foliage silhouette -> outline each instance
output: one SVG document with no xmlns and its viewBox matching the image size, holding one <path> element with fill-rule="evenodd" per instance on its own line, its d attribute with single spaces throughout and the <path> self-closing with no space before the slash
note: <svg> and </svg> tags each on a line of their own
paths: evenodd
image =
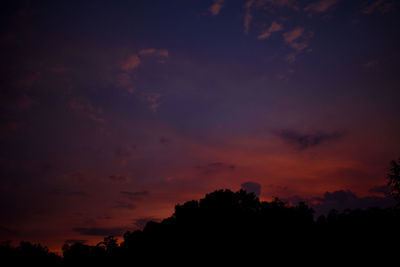
<svg viewBox="0 0 400 267">
<path fill-rule="evenodd" d="M 0 247 L 1 256 L 11 259 L 23 259 L 31 263 L 36 262 L 49 263 L 53 266 L 84 266 L 128 264 L 152 266 L 158 263 L 180 265 L 208 265 L 218 262 L 225 265 L 242 262 L 246 265 L 279 261 L 282 265 L 292 261 L 307 263 L 317 255 L 331 261 L 345 260 L 349 258 L 370 260 L 385 255 L 380 261 L 395 258 L 400 244 L 391 242 L 399 239 L 400 212 L 398 208 L 383 209 L 373 208 L 362 210 L 347 210 L 341 213 L 333 209 L 327 216 L 321 216 L 314 221 L 313 210 L 303 203 L 296 206 L 288 206 L 277 198 L 271 202 L 261 202 L 254 194 L 242 191 L 219 190 L 208 194 L 198 201 L 194 200 L 175 206 L 174 214 L 160 222 L 149 221 L 143 230 L 129 231 L 124 234 L 121 244 L 113 236 L 105 237 L 103 241 L 94 246 L 81 243 L 63 245 L 63 258 L 56 256 L 41 246 L 23 242 L 16 249 L 6 244 Z"/>
<path fill-rule="evenodd" d="M 394 160 L 391 161 L 391 166 L 389 170 L 390 171 L 387 175 L 388 183 L 389 188 L 390 186 L 390 193 L 399 203 L 400 205 L 400 157 L 397 162 Z"/>
</svg>

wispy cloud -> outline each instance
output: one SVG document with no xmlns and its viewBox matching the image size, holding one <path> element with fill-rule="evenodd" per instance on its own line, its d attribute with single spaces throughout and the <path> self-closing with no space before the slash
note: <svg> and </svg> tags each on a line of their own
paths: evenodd
<svg viewBox="0 0 400 267">
<path fill-rule="evenodd" d="M 136 68 L 140 65 L 141 61 L 139 57 L 135 54 L 131 54 L 133 55 L 129 55 L 128 57 L 123 63 L 121 67 L 121 70 L 126 71 L 130 71 Z"/>
<path fill-rule="evenodd" d="M 122 175 L 110 175 L 108 178 L 112 183 L 117 184 L 127 184 L 131 182 L 131 179 L 129 177 Z"/>
<path fill-rule="evenodd" d="M 291 63 L 293 63 L 298 55 L 304 51 L 305 49 L 309 47 L 309 40 L 313 34 L 312 32 L 305 33 L 305 31 L 303 27 L 297 27 L 292 30 L 284 33 L 283 32 L 283 37 L 285 41 L 285 43 L 291 47 L 295 51 L 286 56 L 286 60 Z"/>
<path fill-rule="evenodd" d="M 160 104 L 160 100 L 161 94 L 157 93 L 152 93 L 146 96 L 146 101 L 148 102 L 148 106 L 151 111 L 155 113 L 156 111 L 157 113 Z"/>
<path fill-rule="evenodd" d="M 295 205 L 300 202 L 304 202 L 315 210 L 317 216 L 319 215 L 326 214 L 333 209 L 340 211 L 347 209 L 364 209 L 372 207 L 377 207 L 384 208 L 393 207 L 395 203 L 394 199 L 389 197 L 373 196 L 359 197 L 353 192 L 349 190 L 337 190 L 339 191 L 327 192 L 324 193 L 323 197 L 318 197 L 304 198 L 297 196 L 290 197 L 282 200 Z"/>
<path fill-rule="evenodd" d="M 143 198 L 148 196 L 151 194 L 147 191 L 139 191 L 135 192 L 127 191 L 120 191 L 121 195 L 128 199 L 132 201 L 139 201 L 143 199 Z"/>
<path fill-rule="evenodd" d="M 365 14 L 371 14 L 377 11 L 383 14 L 391 11 L 394 7 L 394 2 L 390 0 L 377 0 L 367 5 L 362 8 L 361 12 Z"/>
<path fill-rule="evenodd" d="M 110 235 L 117 236 L 121 236 L 126 230 L 125 228 L 115 227 L 93 227 L 89 228 L 83 227 L 76 227 L 72 229 L 72 230 L 82 235 L 95 236 L 102 236 L 102 237 Z"/>
<path fill-rule="evenodd" d="M 68 105 L 71 110 L 77 111 L 81 112 L 86 115 L 87 118 L 96 122 L 103 124 L 107 121 L 102 117 L 103 111 L 101 108 L 97 108 L 93 106 L 89 103 L 80 101 L 77 99 L 72 99 L 69 103 Z"/>
<path fill-rule="evenodd" d="M 277 32 L 283 30 L 283 25 L 280 24 L 274 21 L 275 22 L 272 22 L 269 28 L 261 32 L 261 33 L 257 38 L 260 40 L 266 39 L 270 37 L 270 36 L 273 32 Z"/>
<path fill-rule="evenodd" d="M 218 173 L 224 171 L 234 171 L 236 167 L 234 164 L 230 164 L 223 162 L 211 162 L 213 163 L 208 163 L 210 164 L 196 166 L 196 168 L 200 170 L 201 174 L 206 175 L 208 175 Z"/>
<path fill-rule="evenodd" d="M 340 1 L 338 0 L 321 0 L 313 3 L 311 3 L 304 8 L 305 11 L 316 13 L 322 13 L 327 11 L 334 6 Z"/>
<path fill-rule="evenodd" d="M 139 51 L 139 55 L 142 56 L 154 55 L 162 57 L 168 58 L 169 54 L 168 50 L 167 49 L 163 49 L 147 48 L 149 49 L 144 49 Z"/>
<path fill-rule="evenodd" d="M 223 6 L 224 2 L 224 0 L 214 0 L 214 2 L 209 8 L 209 10 L 212 16 L 213 14 L 214 16 L 219 14 Z"/>
<path fill-rule="evenodd" d="M 247 34 L 249 31 L 250 27 L 250 23 L 252 19 L 251 10 L 252 5 L 253 7 L 254 1 L 255 0 L 247 0 L 244 6 L 245 10 L 244 21 L 244 32 Z"/>
<path fill-rule="evenodd" d="M 304 28 L 300 27 L 296 27 L 296 28 L 290 31 L 284 33 L 283 35 L 284 39 L 287 43 L 291 44 L 296 40 L 302 36 L 304 32 Z"/>
<path fill-rule="evenodd" d="M 137 228 L 142 229 L 146 226 L 147 223 L 151 221 L 158 222 L 162 220 L 163 219 L 152 217 L 141 217 L 143 218 L 139 218 L 135 220 L 134 224 Z"/>
<path fill-rule="evenodd" d="M 23 92 L 21 93 L 13 93 L 15 92 L 10 93 L 0 92 L 0 105 L 1 107 L 11 111 L 20 112 L 25 111 L 30 109 L 34 106 L 38 104 L 38 101 L 33 98 L 27 94 Z"/>
<path fill-rule="evenodd" d="M 300 150 L 304 150 L 318 146 L 337 139 L 341 136 L 339 133 L 326 133 L 322 132 L 310 133 L 301 133 L 295 130 L 283 130 L 273 133 L 277 136 L 287 143 L 292 145 L 296 148 Z"/>
<path fill-rule="evenodd" d="M 253 193 L 258 197 L 259 197 L 261 193 L 261 189 L 262 187 L 259 183 L 253 182 L 246 182 L 241 184 L 242 189 L 249 193 Z"/>
<path fill-rule="evenodd" d="M 136 88 L 131 76 L 129 73 L 121 73 L 116 76 L 115 83 L 116 87 L 125 89 L 130 93 L 134 93 Z"/>
</svg>

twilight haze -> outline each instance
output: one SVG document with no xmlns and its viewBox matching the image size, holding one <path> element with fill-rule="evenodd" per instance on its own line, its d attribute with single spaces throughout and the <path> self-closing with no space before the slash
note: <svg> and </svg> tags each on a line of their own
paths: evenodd
<svg viewBox="0 0 400 267">
<path fill-rule="evenodd" d="M 400 67 L 400 4 L 394 0 L 317 0 L 307 1 L 285 0 L 145 0 L 133 1 L 5 1 L 1 10 L 0 52 L 2 61 L 0 99 L 0 176 L 0 240 L 39 242 L 58 252 L 64 243 L 80 240 L 94 244 L 110 233 L 118 236 L 125 231 L 141 228 L 146 222 L 171 216 L 175 204 L 203 197 L 207 193 L 224 188 L 253 190 L 263 201 L 277 197 L 289 201 L 305 200 L 323 210 L 323 206 L 359 207 L 384 204 L 385 178 L 390 160 L 399 158 L 400 149 Z"/>
</svg>

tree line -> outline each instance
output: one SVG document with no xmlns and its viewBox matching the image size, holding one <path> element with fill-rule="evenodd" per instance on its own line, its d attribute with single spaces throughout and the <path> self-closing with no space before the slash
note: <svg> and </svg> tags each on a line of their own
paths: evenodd
<svg viewBox="0 0 400 267">
<path fill-rule="evenodd" d="M 175 206 L 173 215 L 159 222 L 149 221 L 143 230 L 129 231 L 124 234 L 122 242 L 113 236 L 105 237 L 103 241 L 94 246 L 82 243 L 64 244 L 62 257 L 52 253 L 45 247 L 27 242 L 21 242 L 19 246 L 13 247 L 7 242 L 0 246 L 0 259 L 20 263 L 32 264 L 33 262 L 54 266 L 98 265 L 123 264 L 129 263 L 140 266 L 144 263 L 151 266 L 157 263 L 174 264 L 203 265 L 218 261 L 227 264 L 237 263 L 243 261 L 255 263 L 274 261 L 308 261 L 318 256 L 331 261 L 348 258 L 367 260 L 371 258 L 390 259 L 397 259 L 400 246 L 398 242 L 400 235 L 400 210 L 398 206 L 391 208 L 381 208 L 373 207 L 366 209 L 347 210 L 340 212 L 333 210 L 327 214 L 314 219 L 314 211 L 304 203 L 293 206 L 289 206 L 277 198 L 270 202 L 259 200 L 254 194 L 242 190 L 235 192 L 226 189 L 214 191 L 198 201 L 194 200 Z M 393 196 L 400 201 L 400 160 L 391 162 L 391 168 L 387 178 Z"/>
</svg>

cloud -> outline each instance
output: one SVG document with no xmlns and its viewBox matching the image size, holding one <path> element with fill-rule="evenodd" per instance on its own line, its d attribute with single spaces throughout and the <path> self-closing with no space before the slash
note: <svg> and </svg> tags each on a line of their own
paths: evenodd
<svg viewBox="0 0 400 267">
<path fill-rule="evenodd" d="M 81 171 L 77 171 L 73 172 L 69 172 L 63 173 L 57 176 L 58 179 L 70 181 L 77 181 L 83 183 L 89 182 L 89 181 L 93 180 L 93 176 L 89 173 Z"/>
<path fill-rule="evenodd" d="M 117 236 L 122 236 L 122 235 L 126 230 L 127 229 L 118 227 L 104 228 L 99 228 L 95 227 L 91 228 L 77 227 L 76 228 L 72 228 L 72 230 L 82 235 L 95 236 L 102 236 L 102 237 L 110 235 Z"/>
<path fill-rule="evenodd" d="M 121 73 L 117 75 L 115 79 L 115 83 L 116 87 L 125 89 L 130 93 L 134 93 L 136 88 L 130 74 L 126 73 Z"/>
<path fill-rule="evenodd" d="M 157 56 L 167 58 L 169 57 L 169 53 L 167 49 L 161 49 L 147 48 L 149 49 L 144 49 L 139 51 L 139 55 L 142 56 L 154 55 Z"/>
<path fill-rule="evenodd" d="M 150 193 L 147 191 L 139 191 L 135 192 L 125 191 L 121 191 L 120 194 L 121 194 L 126 198 L 132 201 L 140 201 L 145 197 L 149 196 Z"/>
<path fill-rule="evenodd" d="M 247 0 L 245 3 L 244 7 L 245 11 L 244 20 L 244 33 L 246 34 L 248 33 L 250 28 L 250 24 L 253 18 L 251 11 L 252 8 L 258 9 L 269 10 L 274 10 L 277 8 L 282 8 L 284 7 L 289 8 L 294 10 L 298 10 L 299 9 L 296 1 L 294 0 Z"/>
<path fill-rule="evenodd" d="M 313 32 L 309 32 L 305 33 L 305 31 L 303 27 L 297 27 L 292 30 L 284 33 L 283 32 L 283 37 L 285 41 L 285 43 L 291 47 L 294 51 L 286 56 L 286 60 L 291 63 L 293 63 L 298 55 L 304 51 L 309 45 L 309 39 L 313 36 Z"/>
<path fill-rule="evenodd" d="M 69 240 L 65 240 L 65 243 L 70 244 L 74 244 L 79 243 L 81 244 L 89 242 L 87 241 L 89 240 L 77 239 L 67 239 Z"/>
<path fill-rule="evenodd" d="M 146 96 L 146 101 L 148 102 L 148 106 L 151 111 L 155 113 L 156 112 L 157 112 L 160 105 L 159 100 L 161 96 L 161 94 L 157 93 L 152 93 Z"/>
<path fill-rule="evenodd" d="M 302 198 L 298 196 L 290 197 L 282 200 L 291 204 L 296 205 L 300 202 L 304 202 L 315 210 L 317 216 L 325 214 L 326 215 L 330 210 L 335 209 L 339 211 L 342 211 L 346 209 L 364 209 L 372 207 L 376 207 L 383 208 L 393 207 L 396 203 L 393 198 L 389 197 L 369 196 L 363 197 L 359 197 L 353 192 L 349 190 L 339 190 L 332 192 L 326 192 L 322 197 Z"/>
<path fill-rule="evenodd" d="M 209 10 L 212 15 L 214 16 L 219 14 L 221 9 L 222 9 L 224 1 L 225 0 L 214 0 L 214 3 L 210 6 Z"/>
<path fill-rule="evenodd" d="M 372 68 L 377 66 L 379 62 L 378 60 L 371 60 L 369 61 L 364 64 L 363 65 L 364 68 Z"/>
<path fill-rule="evenodd" d="M 283 34 L 284 39 L 287 43 L 291 44 L 292 43 L 303 35 L 304 31 L 304 28 L 300 27 L 297 27 L 292 30 L 284 33 Z"/>
<path fill-rule="evenodd" d="M 133 155 L 133 151 L 137 148 L 134 146 L 123 146 L 125 147 L 120 146 L 122 147 L 117 147 L 115 151 L 115 156 L 119 158 L 129 158 Z"/>
<path fill-rule="evenodd" d="M 242 189 L 249 193 L 253 193 L 258 197 L 260 196 L 261 192 L 261 188 L 262 188 L 260 184 L 255 182 L 246 182 L 241 184 Z"/>
<path fill-rule="evenodd" d="M 341 135 L 337 133 L 326 133 L 322 132 L 310 133 L 306 133 L 304 134 L 294 130 L 284 130 L 274 133 L 285 142 L 295 146 L 298 150 L 304 150 L 321 145 L 334 140 L 338 139 Z"/>
<path fill-rule="evenodd" d="M 339 0 L 321 0 L 313 3 L 311 3 L 304 8 L 305 11 L 317 13 L 321 13 L 325 12 L 331 8 L 339 2 Z"/>
<path fill-rule="evenodd" d="M 287 8 L 295 10 L 299 10 L 299 8 L 298 4 L 296 0 L 256 0 L 254 6 L 258 8 L 263 8 L 269 10 L 273 10 L 277 8 Z"/>
<path fill-rule="evenodd" d="M 390 187 L 386 185 L 378 185 L 373 187 L 367 192 L 372 193 L 377 193 L 379 194 L 388 195 L 390 191 Z"/>
<path fill-rule="evenodd" d="M 123 201 L 116 201 L 116 205 L 114 206 L 113 207 L 113 208 L 120 209 L 124 209 L 133 210 L 137 208 L 138 207 L 134 204 L 129 202 Z"/>
<path fill-rule="evenodd" d="M 129 192 L 131 191 L 121 191 L 120 194 L 122 195 L 123 199 L 124 200 L 116 201 L 116 206 L 115 204 L 114 208 L 122 209 L 126 209 L 133 210 L 137 208 L 137 205 L 134 203 L 143 200 L 143 198 L 149 196 L 149 192 L 147 191 Z"/>
<path fill-rule="evenodd" d="M 121 67 L 122 70 L 125 71 L 130 71 L 136 68 L 140 65 L 141 61 L 139 57 L 135 54 L 133 54 L 129 56 L 128 57 L 123 63 Z"/>
<path fill-rule="evenodd" d="M 68 196 L 75 197 L 89 197 L 89 194 L 87 192 L 81 191 L 72 191 L 64 193 Z"/>
<path fill-rule="evenodd" d="M 142 217 L 144 218 L 139 218 L 135 220 L 134 224 L 137 228 L 142 229 L 144 228 L 149 221 L 153 221 L 158 222 L 162 220 L 163 219 L 152 217 Z"/>
<path fill-rule="evenodd" d="M 170 140 L 169 139 L 165 137 L 161 137 L 159 141 L 160 141 L 161 144 L 166 145 L 170 143 L 172 141 Z"/>
<path fill-rule="evenodd" d="M 13 135 L 22 130 L 25 126 L 25 122 L 9 120 L 5 119 L 1 119 L 0 122 L 0 139 L 6 138 Z"/>
<path fill-rule="evenodd" d="M 30 109 L 34 106 L 38 104 L 38 101 L 31 96 L 29 95 L 25 92 L 20 90 L 13 87 L 8 88 L 7 86 L 3 86 L 0 91 L 0 108 L 2 108 L 9 111 L 16 112 L 20 112 L 25 111 Z"/>
<path fill-rule="evenodd" d="M 102 117 L 103 111 L 101 108 L 97 108 L 93 106 L 89 103 L 85 103 L 76 99 L 72 99 L 68 104 L 68 105 L 71 110 L 81 112 L 85 114 L 87 118 L 96 122 L 103 124 L 107 121 Z"/>
<path fill-rule="evenodd" d="M 215 162 L 205 165 L 200 165 L 195 167 L 200 170 L 201 174 L 206 175 L 208 175 L 218 173 L 222 171 L 234 171 L 235 169 L 235 165 L 222 162 Z"/>
<path fill-rule="evenodd" d="M 277 32 L 282 30 L 283 28 L 284 27 L 280 24 L 274 21 L 270 26 L 270 27 L 262 32 L 257 38 L 260 40 L 262 40 L 270 37 L 270 36 L 273 32 Z"/>
<path fill-rule="evenodd" d="M 254 0 L 247 0 L 244 6 L 245 10 L 244 23 L 244 32 L 247 34 L 249 31 L 250 27 L 250 23 L 252 19 L 251 11 L 250 10 L 254 3 Z"/>
<path fill-rule="evenodd" d="M 19 235 L 19 231 L 18 231 L 14 229 L 12 229 L 8 227 L 2 226 L 0 224 L 0 234 L 2 237 L 17 236 Z"/>
<path fill-rule="evenodd" d="M 383 14 L 391 11 L 394 7 L 394 3 L 393 1 L 383 0 L 377 0 L 367 5 L 362 8 L 361 12 L 365 14 L 371 14 L 375 12 L 376 11 L 378 11 Z"/>
<path fill-rule="evenodd" d="M 132 181 L 131 180 L 129 177 L 121 175 L 111 175 L 107 178 L 114 184 L 120 184 L 120 185 L 124 184 L 128 184 Z"/>
<path fill-rule="evenodd" d="M 115 156 L 117 157 L 120 162 L 120 166 L 124 166 L 126 165 L 128 160 L 133 157 L 133 152 L 136 148 L 136 146 L 123 146 L 116 148 L 115 152 Z"/>
</svg>

